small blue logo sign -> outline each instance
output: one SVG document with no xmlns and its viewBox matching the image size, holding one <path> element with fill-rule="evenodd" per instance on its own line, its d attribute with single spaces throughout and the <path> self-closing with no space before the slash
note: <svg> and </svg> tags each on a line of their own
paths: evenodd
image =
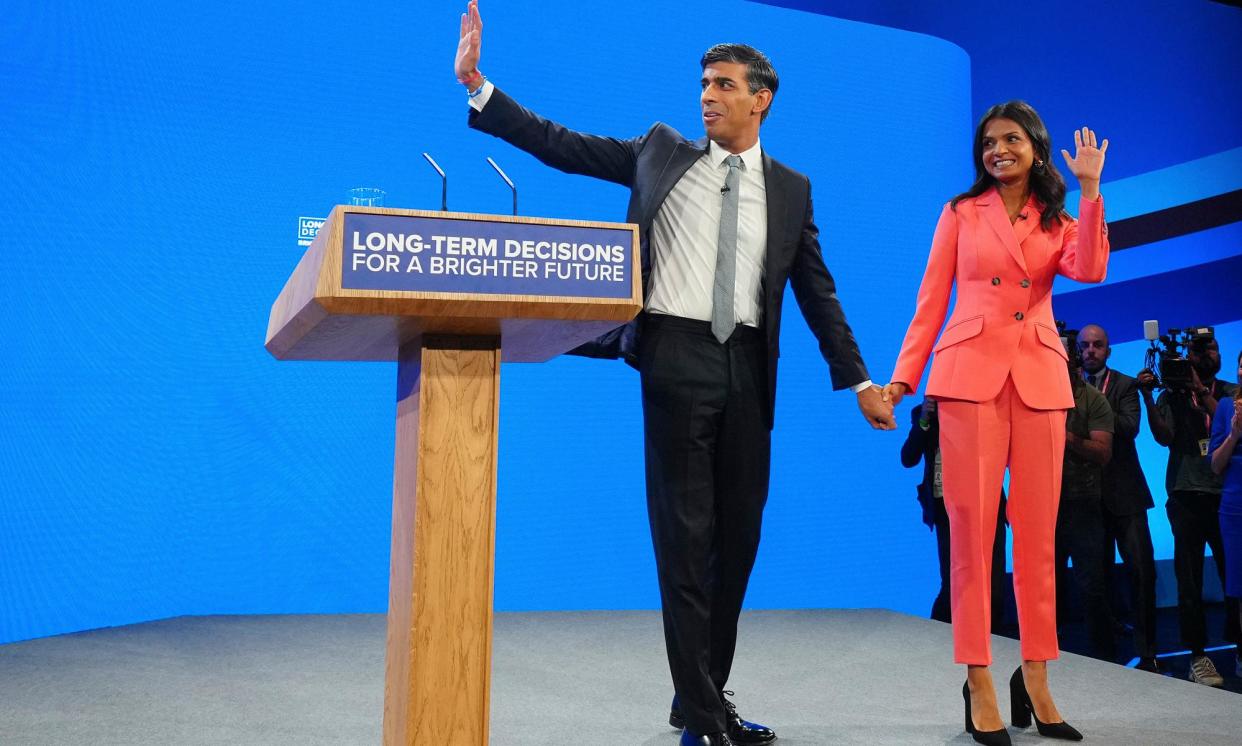
<svg viewBox="0 0 1242 746">
<path fill-rule="evenodd" d="M 310 246 L 322 226 L 326 222 L 326 218 L 321 218 L 300 216 L 298 219 L 298 246 Z"/>
</svg>

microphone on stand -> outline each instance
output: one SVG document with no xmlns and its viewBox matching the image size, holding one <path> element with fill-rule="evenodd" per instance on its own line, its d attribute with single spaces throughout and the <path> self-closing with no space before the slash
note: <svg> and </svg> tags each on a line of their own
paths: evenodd
<svg viewBox="0 0 1242 746">
<path fill-rule="evenodd" d="M 447 212 L 447 178 L 443 170 L 432 157 L 429 153 L 423 151 L 422 155 L 436 171 L 442 179 L 442 201 L 441 210 Z"/>
<path fill-rule="evenodd" d="M 512 202 L 513 200 L 512 215 L 517 216 L 518 212 L 517 191 L 513 182 L 490 156 L 485 159 L 493 168 L 510 188 L 512 192 Z"/>
</svg>

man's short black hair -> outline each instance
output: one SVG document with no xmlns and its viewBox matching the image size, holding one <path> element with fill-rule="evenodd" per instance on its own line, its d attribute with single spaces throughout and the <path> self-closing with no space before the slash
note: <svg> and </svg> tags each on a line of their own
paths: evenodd
<svg viewBox="0 0 1242 746">
<path fill-rule="evenodd" d="M 766 55 L 749 45 L 732 43 L 722 43 L 712 47 L 703 54 L 700 63 L 700 68 L 706 68 L 709 64 L 721 62 L 747 64 L 747 80 L 749 91 L 752 95 L 765 88 L 776 94 L 779 84 L 777 73 Z M 770 104 L 763 113 L 760 120 L 765 119 L 771 108 Z"/>
</svg>

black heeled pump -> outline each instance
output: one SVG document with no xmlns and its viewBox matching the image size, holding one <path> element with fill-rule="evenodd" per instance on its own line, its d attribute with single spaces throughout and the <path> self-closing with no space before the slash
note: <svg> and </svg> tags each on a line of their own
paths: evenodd
<svg viewBox="0 0 1242 746">
<path fill-rule="evenodd" d="M 1077 730 L 1064 721 L 1050 724 L 1041 722 L 1034 713 L 1033 705 L 1026 687 L 1021 667 L 1015 670 L 1010 682 L 1012 724 L 1020 729 L 1029 727 L 1033 718 L 1040 736 L 1071 741 L 1083 741 L 1083 735 Z"/>
<path fill-rule="evenodd" d="M 992 731 L 980 731 L 976 729 L 972 721 L 970 696 L 968 682 L 964 682 L 962 691 L 965 704 L 965 729 L 967 733 L 971 734 L 974 741 L 989 746 L 1011 746 L 1011 738 L 1005 728 Z"/>
</svg>

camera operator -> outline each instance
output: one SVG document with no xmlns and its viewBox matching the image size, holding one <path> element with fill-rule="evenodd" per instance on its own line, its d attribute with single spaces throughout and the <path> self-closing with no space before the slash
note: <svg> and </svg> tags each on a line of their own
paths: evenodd
<svg viewBox="0 0 1242 746">
<path fill-rule="evenodd" d="M 1170 449 L 1165 483 L 1169 495 L 1166 507 L 1174 539 L 1174 563 L 1178 584 L 1179 625 L 1183 642 L 1191 649 L 1190 681 L 1216 687 L 1223 686 L 1223 679 L 1204 650 L 1207 644 L 1206 619 L 1202 599 L 1205 546 L 1210 546 L 1220 577 L 1225 578 L 1224 555 L 1218 514 L 1223 481 L 1211 468 L 1207 460 L 1212 419 L 1220 399 L 1234 395 L 1236 387 L 1215 379 L 1221 364 L 1218 345 L 1211 333 L 1194 335 L 1188 344 L 1186 357 L 1190 364 L 1190 381 L 1165 379 L 1166 388 L 1153 405 L 1151 393 L 1157 382 L 1150 368 L 1139 373 L 1138 382 L 1147 404 L 1149 426 L 1157 442 Z M 1238 622 L 1235 601 L 1227 605 L 1225 638 L 1236 639 Z"/>
<path fill-rule="evenodd" d="M 1147 512 L 1154 504 L 1150 490 L 1140 465 L 1135 442 L 1140 426 L 1141 411 L 1137 379 L 1107 367 L 1111 349 L 1107 332 L 1097 324 L 1084 326 L 1078 336 L 1083 375 L 1087 383 L 1104 395 L 1115 415 L 1111 459 L 1104 467 L 1101 503 L 1105 535 L 1101 558 L 1104 563 L 1106 598 L 1114 564 L 1114 545 L 1119 552 L 1130 579 L 1135 652 L 1139 659 L 1138 668 L 1152 672 L 1159 672 L 1156 656 L 1156 573 L 1153 547 Z"/>
<path fill-rule="evenodd" d="M 1064 332 L 1068 356 L 1067 366 L 1075 407 L 1067 412 L 1066 435 L 1061 496 L 1056 525 L 1056 562 L 1060 576 L 1058 597 L 1068 587 L 1067 558 L 1072 559 L 1073 575 L 1081 592 L 1092 656 L 1112 662 L 1116 654 L 1110 613 L 1107 605 L 1102 554 L 1105 534 L 1101 504 L 1102 497 L 1103 467 L 1111 460 L 1114 414 L 1104 395 L 1083 381 L 1075 331 Z"/>
<path fill-rule="evenodd" d="M 1211 451 L 1210 464 L 1213 471 L 1223 477 L 1224 482 L 1219 513 L 1226 564 L 1226 594 L 1236 602 L 1242 597 L 1242 448 L 1238 445 L 1242 437 L 1242 388 L 1231 398 L 1221 398 L 1213 422 L 1210 447 Z M 1242 648 L 1238 648 L 1235 665 L 1237 674 L 1242 677 Z M 1237 359 L 1237 381 L 1242 387 L 1242 353 Z"/>
<path fill-rule="evenodd" d="M 925 398 L 923 403 L 913 408 L 911 430 L 901 449 L 901 460 L 904 467 L 912 468 L 922 461 L 924 465 L 923 479 L 918 488 L 918 500 L 922 510 L 923 523 L 935 531 L 939 564 L 940 588 L 931 608 L 931 619 L 951 624 L 950 563 L 950 528 L 943 495 L 937 402 L 932 398 Z M 997 515 L 991 565 L 991 607 L 992 629 L 1000 630 L 1004 619 L 1006 499 L 1002 490 Z"/>
</svg>

